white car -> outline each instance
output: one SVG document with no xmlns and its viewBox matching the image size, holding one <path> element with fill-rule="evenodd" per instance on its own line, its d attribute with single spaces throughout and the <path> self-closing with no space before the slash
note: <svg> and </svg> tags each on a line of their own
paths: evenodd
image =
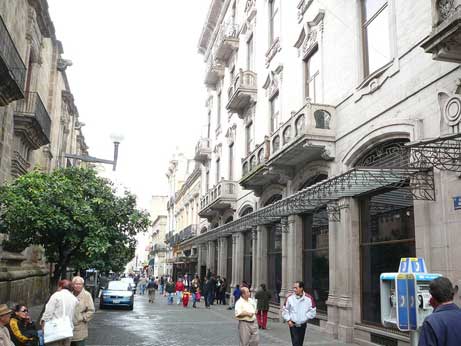
<svg viewBox="0 0 461 346">
<path fill-rule="evenodd" d="M 136 285 L 133 278 L 131 277 L 127 277 L 125 278 L 121 278 L 120 281 L 127 283 L 131 286 L 131 288 L 135 293 L 136 289 Z"/>
</svg>

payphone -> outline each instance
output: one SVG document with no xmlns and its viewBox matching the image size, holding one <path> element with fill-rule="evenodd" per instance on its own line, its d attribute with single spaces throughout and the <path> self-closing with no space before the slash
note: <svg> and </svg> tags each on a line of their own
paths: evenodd
<svg viewBox="0 0 461 346">
<path fill-rule="evenodd" d="M 395 273 L 382 273 L 380 276 L 381 312 L 381 320 L 383 325 L 387 327 L 396 327 L 400 330 L 405 331 L 414 331 L 421 327 L 424 320 L 433 310 L 430 304 L 429 283 L 436 278 L 441 276 L 440 274 L 428 273 L 423 258 L 402 258 L 399 267 L 399 272 Z"/>
</svg>

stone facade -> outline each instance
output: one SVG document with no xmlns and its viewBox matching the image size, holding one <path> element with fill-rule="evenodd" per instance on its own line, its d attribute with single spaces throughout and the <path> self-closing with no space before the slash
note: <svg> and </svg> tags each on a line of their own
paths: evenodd
<svg viewBox="0 0 461 346">
<path fill-rule="evenodd" d="M 152 196 L 151 202 L 150 213 L 153 222 L 150 234 L 150 246 L 149 263 L 150 271 L 155 276 L 166 275 L 166 252 L 167 250 L 165 242 L 165 238 L 167 227 L 167 216 L 166 205 L 168 200 L 168 196 Z"/>
<path fill-rule="evenodd" d="M 459 0 L 414 3 L 392 0 L 377 2 L 363 0 L 345 1 L 212 0 L 199 41 L 199 52 L 204 55 L 205 69 L 207 135 L 198 141 L 195 158 L 202 168 L 202 196 L 198 215 L 208 220 L 207 232 L 179 244 L 180 248 L 198 246 L 198 273 L 209 271 L 227 278 L 233 288 L 244 280 L 255 288 L 263 282 L 275 293 L 271 311 L 276 318 L 294 280 L 303 280 L 318 304 L 317 323 L 338 339 L 363 345 L 382 344 L 408 345 L 408 335 L 380 326 L 379 273 L 396 271 L 400 257 L 424 257 L 431 271 L 446 275 L 459 287 L 461 283 L 459 245 L 456 234 L 461 222 L 461 212 L 455 209 L 453 199 L 461 190 L 459 159 L 447 160 L 455 166 L 443 164 L 445 138 L 434 140 L 432 150 L 424 139 L 458 135 L 461 117 L 459 55 Z M 422 165 L 427 168 L 418 187 L 414 183 L 415 176 L 388 179 Z M 381 175 L 360 175 L 378 167 Z"/>
<path fill-rule="evenodd" d="M 81 163 L 67 161 L 65 154 L 88 155 L 88 149 L 82 131 L 82 125 L 70 88 L 65 69 L 73 63 L 62 58 L 63 50 L 62 44 L 56 37 L 54 26 L 50 18 L 46 0 L 20 0 L 16 1 L 0 0 L 0 164 L 0 184 L 6 183 L 35 168 L 48 172 L 57 168 Z M 43 302 L 48 292 L 48 269 L 45 263 L 42 248 L 31 246 L 21 254 L 8 253 L 0 248 L 0 301 L 9 303 L 22 301 L 27 304 L 37 304 Z"/>
</svg>

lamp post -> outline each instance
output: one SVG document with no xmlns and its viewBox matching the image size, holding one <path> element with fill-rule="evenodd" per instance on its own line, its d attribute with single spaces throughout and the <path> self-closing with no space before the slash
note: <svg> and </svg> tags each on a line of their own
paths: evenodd
<svg viewBox="0 0 461 346">
<path fill-rule="evenodd" d="M 119 147 L 120 143 L 123 139 L 123 136 L 118 134 L 111 134 L 111 136 L 110 137 L 114 145 L 114 153 L 113 160 L 102 159 L 87 155 L 65 154 L 64 153 L 64 157 L 73 159 L 77 159 L 86 162 L 95 163 L 99 163 L 108 164 L 113 166 L 113 171 L 115 171 L 117 166 L 118 154 Z"/>
</svg>

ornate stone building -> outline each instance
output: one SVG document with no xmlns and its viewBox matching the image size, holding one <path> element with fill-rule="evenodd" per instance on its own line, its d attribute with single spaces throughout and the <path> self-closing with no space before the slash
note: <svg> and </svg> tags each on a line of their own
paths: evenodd
<svg viewBox="0 0 461 346">
<path fill-rule="evenodd" d="M 315 322 L 339 339 L 363 344 L 408 345 L 408 335 L 380 325 L 379 275 L 383 272 L 396 272 L 401 257 L 417 256 L 425 258 L 430 270 L 448 276 L 459 287 L 461 283 L 459 228 L 461 223 L 459 200 L 461 194 L 460 123 L 461 118 L 460 27 L 461 4 L 458 0 L 406 2 L 394 0 L 310 1 L 252 0 L 212 0 L 199 41 L 199 50 L 205 61 L 205 83 L 208 93 L 204 119 L 209 132 L 197 143 L 195 159 L 201 164 L 202 193 L 198 215 L 208 220 L 206 231 L 180 243 L 179 248 L 198 247 L 197 272 L 211 271 L 227 278 L 232 287 L 244 280 L 256 287 L 263 282 L 274 294 L 271 310 L 276 316 L 294 280 L 302 280 L 317 302 L 318 312 Z"/>
<path fill-rule="evenodd" d="M 149 267 L 149 274 L 156 276 L 166 275 L 166 256 L 167 248 L 165 242 L 165 238 L 167 227 L 167 211 L 166 209 L 168 198 L 167 196 L 152 196 L 150 211 L 151 219 L 153 224 L 149 235 L 150 239 Z"/>
<path fill-rule="evenodd" d="M 55 29 L 49 15 L 47 0 L 0 0 L 0 184 L 7 182 L 35 168 L 48 172 L 56 168 L 76 163 L 67 161 L 64 154 L 89 154 L 82 131 L 82 127 L 70 88 L 65 69 L 71 65 L 70 61 L 62 58 L 63 50 L 62 43 L 56 38 Z M 42 303 L 47 293 L 48 271 L 40 249 L 36 247 L 30 247 L 21 254 L 8 253 L 0 248 L 0 302 L 24 302 L 28 304 Z"/>
</svg>

